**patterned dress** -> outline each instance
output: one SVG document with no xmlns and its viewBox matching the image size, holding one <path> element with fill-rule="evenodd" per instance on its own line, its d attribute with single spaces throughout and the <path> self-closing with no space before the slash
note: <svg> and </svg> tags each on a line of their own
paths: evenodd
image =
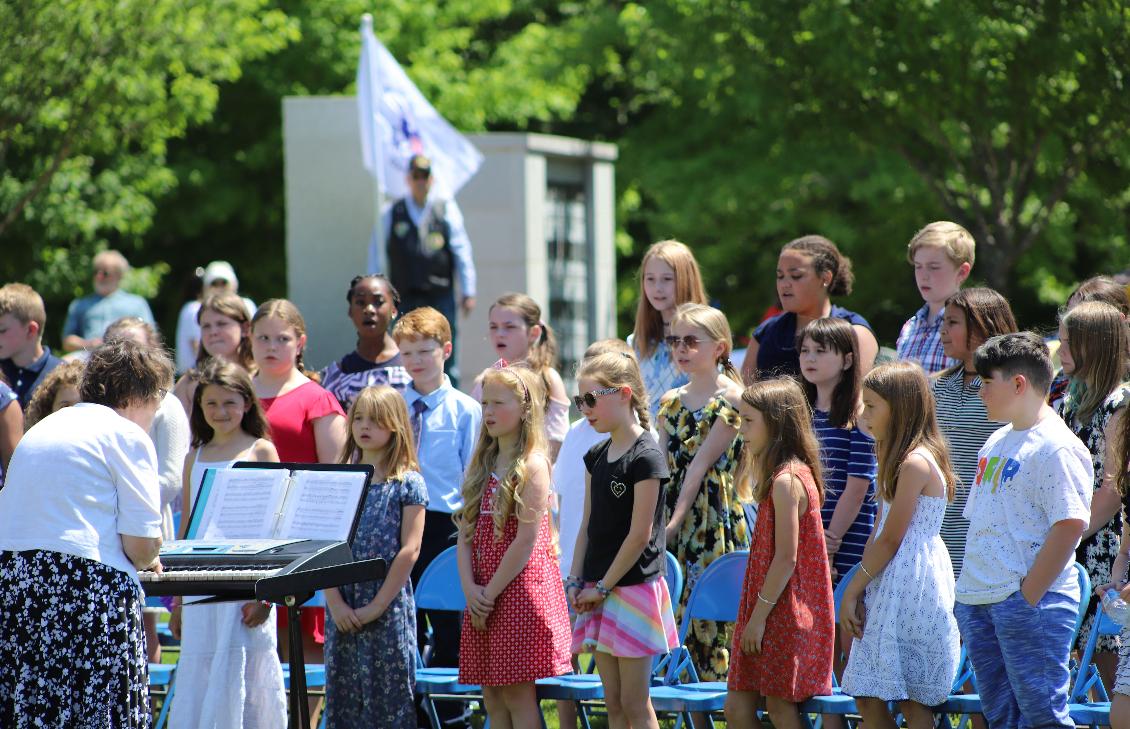
<svg viewBox="0 0 1130 729">
<path fill-rule="evenodd" d="M 496 598 L 494 608 L 488 617 L 485 631 L 479 631 L 471 623 L 469 610 L 464 611 L 459 654 L 459 680 L 463 683 L 490 686 L 502 686 L 531 682 L 541 678 L 565 674 L 571 672 L 570 653 L 571 631 L 548 510 L 542 516 L 534 547 L 527 564 Z M 493 473 L 483 491 L 480 512 L 471 544 L 472 573 L 476 584 L 485 586 L 493 576 L 517 533 L 518 519 L 512 514 L 505 524 L 501 537 L 496 540 L 492 515 L 499 482 Z"/>
<path fill-rule="evenodd" d="M 386 727 L 390 729 L 413 729 L 417 726 L 414 699 L 416 635 L 415 605 L 410 580 L 406 582 L 382 616 L 355 633 L 340 633 L 332 620 L 326 620 L 326 680 L 327 702 L 326 727 Z M 391 564 L 401 547 L 402 509 L 408 505 L 427 506 L 427 491 L 422 475 L 410 470 L 402 479 L 370 484 L 352 548 L 356 560 L 382 558 Z M 345 603 L 356 610 L 375 599 L 383 581 L 350 584 L 339 589 Z"/>
<path fill-rule="evenodd" d="M 732 645 L 728 688 L 799 702 L 812 696 L 830 694 L 835 623 L 833 599 L 819 496 L 810 469 L 798 461 L 781 468 L 774 477 L 788 470 L 802 481 L 807 498 L 807 509 L 800 519 L 796 568 L 767 618 L 761 654 L 747 654 L 740 650 L 740 638 L 758 601 L 758 595 L 775 552 L 775 510 L 770 497 L 759 506 Z"/>
<path fill-rule="evenodd" d="M 960 637 L 953 611 L 955 600 L 955 581 L 949 556 L 939 533 L 948 502 L 945 498 L 920 494 L 902 542 L 884 569 L 867 586 L 864 593 L 865 619 L 862 639 L 854 639 L 843 677 L 843 693 L 856 697 L 874 697 L 889 701 L 911 700 L 928 706 L 940 704 L 948 697 L 959 659 Z M 881 533 L 891 510 L 889 504 L 883 503 L 876 534 Z M 927 451 L 916 450 L 925 457 L 940 476 L 940 470 Z"/>
<path fill-rule="evenodd" d="M 150 727 L 151 721 L 142 614 L 143 599 L 138 584 L 126 573 L 96 561 L 46 549 L 0 552 L 0 727 L 113 727 L 121 729 Z"/>
<path fill-rule="evenodd" d="M 1055 408 L 1068 426 L 1090 451 L 1094 470 L 1094 486 L 1095 492 L 1101 487 L 1106 470 L 1104 464 L 1106 449 L 1105 428 L 1112 415 L 1130 401 L 1130 387 L 1124 385 L 1116 388 L 1092 414 L 1087 422 L 1079 422 L 1078 411 L 1072 387 L 1068 387 Z M 1111 569 L 1118 552 L 1121 532 L 1121 515 L 1117 513 L 1110 521 L 1091 536 L 1081 541 L 1076 550 L 1076 560 L 1086 568 L 1093 586 L 1111 582 Z M 1082 650 L 1092 630 L 1094 618 L 1101 607 L 1100 598 L 1092 593 L 1089 597 L 1089 602 L 1084 620 L 1077 636 L 1076 648 Z M 1120 644 L 1119 636 L 1099 636 L 1096 651 L 1118 651 Z"/>
<path fill-rule="evenodd" d="M 699 575 L 713 561 L 727 553 L 749 548 L 749 530 L 743 508 L 736 495 L 734 484 L 734 473 L 739 461 L 743 439 L 738 436 L 706 472 L 699 491 L 674 540 L 667 545 L 684 569 L 686 576 L 683 592 L 677 599 L 676 622 L 681 622 L 686 603 Z M 668 523 L 676 505 L 687 470 L 715 422 L 720 419 L 724 424 L 737 428 L 737 411 L 721 396 L 712 397 L 702 408 L 692 411 L 683 405 L 679 394 L 664 402 L 660 412 L 667 437 L 667 455 L 671 478 L 664 509 L 664 522 Z M 728 671 L 732 627 L 722 623 L 695 620 L 685 641 L 702 681 L 724 681 Z"/>
<path fill-rule="evenodd" d="M 660 339 L 649 357 L 643 357 L 639 348 L 635 346 L 634 335 L 628 335 L 627 342 L 637 354 L 642 379 L 648 398 L 650 415 L 653 422 L 656 420 L 663 395 L 670 390 L 683 386 L 689 381 L 689 377 L 678 369 L 671 355 L 671 351 L 664 340 Z"/>
</svg>

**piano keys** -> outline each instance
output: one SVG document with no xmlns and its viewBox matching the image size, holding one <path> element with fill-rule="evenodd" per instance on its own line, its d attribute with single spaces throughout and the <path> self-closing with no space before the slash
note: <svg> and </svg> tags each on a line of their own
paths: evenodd
<svg viewBox="0 0 1130 729">
<path fill-rule="evenodd" d="M 278 539 L 254 539 L 213 542 L 194 540 L 169 541 L 162 546 L 160 558 L 164 571 L 160 574 L 150 571 L 139 571 L 139 578 L 147 595 L 203 596 L 208 595 L 227 600 L 260 599 L 279 601 L 288 595 L 310 594 L 319 589 L 384 578 L 386 567 L 385 560 L 366 560 L 355 563 L 348 543 L 330 540 Z"/>
</svg>

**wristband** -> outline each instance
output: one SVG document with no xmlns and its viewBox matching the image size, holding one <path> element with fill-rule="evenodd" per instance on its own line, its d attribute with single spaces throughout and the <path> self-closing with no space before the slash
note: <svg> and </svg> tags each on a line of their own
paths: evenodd
<svg viewBox="0 0 1130 729">
<path fill-rule="evenodd" d="M 603 580 L 601 580 L 596 583 L 595 588 L 601 595 L 604 599 L 608 597 L 612 591 L 611 589 L 605 586 Z"/>
</svg>

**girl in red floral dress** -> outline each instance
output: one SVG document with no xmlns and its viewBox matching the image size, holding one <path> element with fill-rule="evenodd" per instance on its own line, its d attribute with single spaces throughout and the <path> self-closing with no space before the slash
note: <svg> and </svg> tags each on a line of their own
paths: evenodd
<svg viewBox="0 0 1130 729">
<path fill-rule="evenodd" d="M 741 483 L 759 504 L 731 654 L 726 710 L 727 726 L 737 729 L 761 726 L 755 709 L 763 696 L 775 727 L 801 727 L 797 704 L 815 695 L 830 694 L 834 635 L 834 606 L 821 512 L 823 497 L 819 450 L 804 393 L 795 379 L 783 378 L 758 382 L 743 392 L 739 413 L 748 456 Z"/>
<path fill-rule="evenodd" d="M 544 397 L 539 376 L 527 368 L 506 366 L 485 372 L 482 382 L 483 421 L 478 443 L 462 487 L 463 507 L 455 516 L 459 529 L 457 553 L 461 586 L 467 599 L 459 652 L 459 681 L 481 685 L 491 725 L 533 729 L 542 726 L 534 680 L 570 672 L 570 627 L 548 508 L 550 465 L 545 450 L 542 416 Z"/>
</svg>

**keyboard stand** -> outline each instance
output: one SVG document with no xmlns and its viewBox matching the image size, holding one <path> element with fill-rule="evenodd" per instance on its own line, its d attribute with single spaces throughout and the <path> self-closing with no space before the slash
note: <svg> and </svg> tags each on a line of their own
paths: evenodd
<svg viewBox="0 0 1130 729">
<path fill-rule="evenodd" d="M 325 589 L 363 581 L 384 580 L 387 570 L 387 563 L 382 558 L 314 569 L 286 577 L 268 578 L 256 583 L 256 597 L 274 602 L 287 610 L 288 626 L 290 681 L 290 718 L 288 724 L 289 729 L 310 729 L 310 720 L 299 607 L 313 597 L 313 590 L 306 589 L 296 594 L 279 595 L 272 594 L 271 583 L 299 580 L 306 585 L 316 585 L 316 589 Z"/>
</svg>

